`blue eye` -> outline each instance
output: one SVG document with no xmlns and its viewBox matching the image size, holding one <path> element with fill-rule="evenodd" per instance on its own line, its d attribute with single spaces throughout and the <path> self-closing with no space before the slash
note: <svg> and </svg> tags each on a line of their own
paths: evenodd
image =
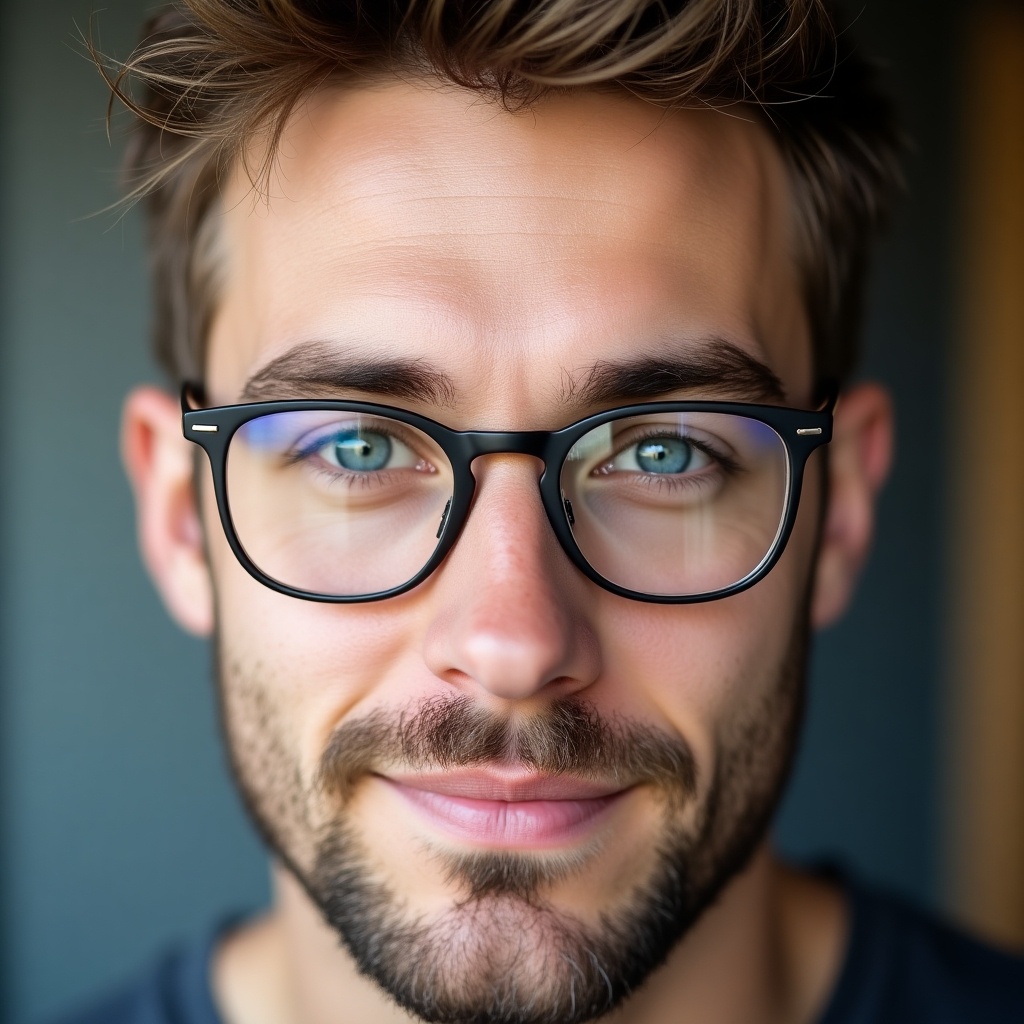
<svg viewBox="0 0 1024 1024">
<path fill-rule="evenodd" d="M 648 439 L 634 446 L 636 464 L 641 471 L 649 473 L 676 474 L 686 471 L 693 460 L 694 450 L 690 444 L 678 438 L 665 437 Z"/>
<path fill-rule="evenodd" d="M 387 467 L 391 459 L 393 447 L 391 439 L 387 435 L 372 431 L 350 431 L 333 437 L 321 450 L 321 454 L 329 462 L 349 471 L 360 472 L 369 472 L 378 471 Z"/>
<path fill-rule="evenodd" d="M 252 420 L 242 426 L 237 435 L 248 450 L 279 461 L 281 468 L 297 467 L 312 474 L 326 474 L 325 479 L 380 484 L 394 474 L 410 470 L 430 474 L 437 472 L 437 450 L 428 437 L 401 423 L 384 417 L 358 414 L 336 413 L 329 410 L 313 410 L 272 414 Z"/>
<path fill-rule="evenodd" d="M 624 448 L 603 469 L 604 473 L 622 471 L 664 476 L 696 472 L 710 464 L 711 459 L 692 442 L 683 437 L 667 434 L 646 438 Z"/>
</svg>

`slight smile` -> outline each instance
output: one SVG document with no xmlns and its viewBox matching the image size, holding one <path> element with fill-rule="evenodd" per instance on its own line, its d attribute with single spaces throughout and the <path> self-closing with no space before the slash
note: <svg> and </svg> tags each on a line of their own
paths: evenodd
<svg viewBox="0 0 1024 1024">
<path fill-rule="evenodd" d="M 566 776 L 543 776 L 518 767 L 508 769 L 478 767 L 448 771 L 443 774 L 395 774 L 379 777 L 432 825 L 458 840 L 495 848 L 546 849 L 575 843 L 586 837 L 608 816 L 608 812 L 632 787 L 597 782 Z"/>
</svg>

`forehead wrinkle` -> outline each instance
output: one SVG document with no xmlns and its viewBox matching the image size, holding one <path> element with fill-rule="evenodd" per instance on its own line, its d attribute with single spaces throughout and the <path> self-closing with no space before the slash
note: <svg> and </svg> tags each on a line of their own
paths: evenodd
<svg viewBox="0 0 1024 1024">
<path fill-rule="evenodd" d="M 638 219 L 664 231 L 665 215 L 676 221 L 682 211 L 695 225 L 707 201 L 726 188 L 731 197 L 727 210 L 738 205 L 757 206 L 759 228 L 765 225 L 765 157 L 750 138 L 731 130 L 732 155 L 725 174 L 730 180 L 756 164 L 756 188 L 728 189 L 708 126 L 731 126 L 730 120 L 691 112 L 691 131 L 682 163 L 664 160 L 666 144 L 662 142 L 663 126 L 672 124 L 663 111 L 656 112 L 660 120 L 642 136 L 619 143 L 621 159 L 608 160 L 609 140 L 578 139 L 596 159 L 584 162 L 566 141 L 536 128 L 537 121 L 490 110 L 501 130 L 446 118 L 428 107 L 425 126 L 415 121 L 426 91 L 407 87 L 401 94 L 406 103 L 389 112 L 397 122 L 390 134 L 379 130 L 379 110 L 370 122 L 357 94 L 345 95 L 290 124 L 291 167 L 280 161 L 279 181 L 292 201 L 316 195 L 322 206 L 339 212 L 353 227 L 379 226 L 378 237 L 395 239 L 395 210 L 425 209 L 429 227 L 420 231 L 402 223 L 404 240 L 437 240 L 434 228 L 440 215 L 443 235 L 487 240 L 519 227 L 542 239 L 596 237 L 622 242 Z M 271 201 L 279 218 L 308 223 L 307 203 Z M 561 203 L 568 205 L 573 230 L 563 233 L 548 230 Z M 473 175 L 499 170 L 500 186 L 489 180 L 484 190 Z M 486 133 L 467 153 L 466 128 Z M 491 208 L 509 199 L 523 199 L 512 210 Z M 503 158 L 475 157 L 475 152 L 490 153 L 492 148 L 506 154 Z M 497 233 L 480 228 L 484 218 L 498 223 Z M 703 227 L 721 232 L 724 225 L 705 221 Z M 642 170 L 643 198 L 634 184 Z M 452 167 L 452 152 L 459 153 L 457 170 Z M 600 227 L 588 232 L 587 219 Z M 462 96 L 458 102 L 464 114 L 467 103 Z M 630 107 L 634 119 L 645 113 Z M 759 238 L 754 246 L 762 250 L 765 239 Z M 742 121 L 745 130 L 750 133 L 752 122 Z M 586 209 L 601 211 L 588 219 Z"/>
<path fill-rule="evenodd" d="M 686 168 L 664 159 L 677 113 L 650 107 L 624 96 L 579 92 L 567 101 L 587 105 L 610 127 L 593 139 L 585 116 L 562 120 L 554 137 L 545 124 L 545 112 L 564 103 L 561 97 L 549 97 L 527 116 L 511 113 L 458 89 L 438 90 L 407 82 L 358 90 L 322 90 L 319 102 L 310 102 L 290 120 L 275 171 L 277 190 L 295 199 L 305 192 L 330 192 L 340 187 L 351 202 L 373 197 L 401 203 L 415 198 L 556 199 L 581 200 L 585 194 L 641 211 L 642 205 L 634 202 L 636 174 L 642 169 L 646 197 L 660 190 L 672 204 L 697 182 L 713 187 L 720 185 L 721 169 L 716 158 L 716 136 L 729 121 L 712 111 L 684 111 L 693 130 L 688 141 Z M 467 182 L 482 175 L 489 185 L 483 192 L 467 188 Z M 729 128 L 734 146 L 750 142 L 743 133 Z M 458 173 L 451 174 L 451 153 L 458 153 Z M 386 117 L 390 131 L 380 131 L 381 117 Z M 319 159 L 327 148 L 334 159 Z M 492 187 L 495 174 L 501 181 L 501 188 Z M 472 145 L 467 145 L 467 133 L 473 133 Z M 440 167 L 441 174 L 422 173 Z M 752 122 L 742 121 L 748 134 Z M 482 105 L 486 116 L 476 115 Z"/>
<path fill-rule="evenodd" d="M 735 131 L 723 174 L 715 175 L 715 141 L 707 131 L 711 118 L 696 118 L 697 131 L 678 137 L 658 131 L 618 144 L 612 159 L 585 160 L 555 136 L 555 157 L 545 156 L 552 130 L 534 131 L 525 119 L 489 110 L 489 117 L 502 129 L 467 150 L 466 121 L 433 133 L 443 118 L 431 115 L 418 125 L 419 100 L 401 113 L 406 121 L 393 127 L 371 108 L 355 112 L 348 96 L 306 139 L 292 140 L 277 196 L 248 222 L 263 235 L 244 259 L 264 264 L 245 290 L 263 293 L 260 316 L 309 335 L 308 313 L 315 312 L 314 337 L 330 318 L 335 282 L 342 286 L 339 316 L 368 296 L 411 289 L 406 297 L 435 323 L 450 318 L 462 343 L 481 348 L 489 379 L 519 381 L 530 377 L 524 368 L 509 366 L 532 346 L 584 336 L 593 325 L 589 308 L 616 289 L 622 264 L 643 265 L 643 281 L 634 274 L 619 297 L 620 311 L 671 290 L 672 275 L 695 275 L 689 286 L 700 300 L 700 281 L 721 278 L 732 312 L 726 331 L 769 335 L 751 299 L 778 289 L 778 245 L 773 247 L 775 158 Z M 319 301 L 303 311 L 277 301 L 312 273 Z M 460 168 L 475 172 L 502 171 L 500 187 L 482 188 Z M 727 185 L 753 163 L 758 167 L 739 192 Z M 523 200 L 510 210 L 490 208 L 508 198 Z M 608 150 L 595 144 L 579 149 L 597 157 Z M 638 190 L 636 168 L 651 172 Z M 582 138 L 588 118 L 581 116 L 576 134 Z M 510 262 L 502 238 L 518 256 Z M 491 158 L 491 140 L 504 157 Z M 697 313 L 699 324 L 717 326 Z M 539 381 L 526 380 L 534 394 Z"/>
<path fill-rule="evenodd" d="M 646 210 L 639 204 L 619 197 L 606 198 L 562 196 L 488 194 L 464 191 L 457 195 L 436 195 L 425 190 L 421 195 L 394 200 L 387 191 L 356 198 L 332 190 L 323 194 L 323 204 L 281 204 L 281 216 L 276 218 L 275 231 L 305 236 L 314 247 L 327 249 L 332 259 L 379 250 L 400 251 L 404 248 L 417 255 L 426 249 L 448 257 L 458 255 L 486 262 L 501 260 L 502 254 L 487 246 L 503 238 L 537 243 L 534 258 L 555 258 L 567 248 L 574 252 L 587 243 L 637 247 L 636 225 L 663 221 L 666 212 Z M 321 228 L 325 215 L 338 225 L 339 231 L 325 236 Z M 650 245 L 659 244 L 651 230 Z M 711 220 L 700 226 L 712 228 Z"/>
</svg>

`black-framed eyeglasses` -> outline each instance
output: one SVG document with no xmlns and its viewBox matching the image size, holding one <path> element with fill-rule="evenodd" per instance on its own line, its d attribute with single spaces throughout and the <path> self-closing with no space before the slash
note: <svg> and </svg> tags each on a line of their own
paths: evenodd
<svg viewBox="0 0 1024 1024">
<path fill-rule="evenodd" d="M 723 598 L 752 586 L 778 562 L 795 522 L 805 464 L 812 451 L 831 440 L 834 396 L 818 411 L 718 401 L 676 401 L 635 404 L 594 414 L 556 431 L 457 431 L 407 410 L 361 401 L 292 400 L 192 409 L 191 396 L 199 390 L 186 384 L 182 392 L 183 433 L 208 454 L 220 517 L 229 545 L 243 567 L 265 586 L 296 598 L 335 603 L 374 601 L 408 592 L 435 571 L 456 542 L 471 510 L 476 483 L 471 464 L 480 456 L 503 453 L 533 455 L 545 463 L 538 490 L 549 523 L 567 556 L 588 578 L 614 594 L 641 601 L 682 604 Z"/>
</svg>

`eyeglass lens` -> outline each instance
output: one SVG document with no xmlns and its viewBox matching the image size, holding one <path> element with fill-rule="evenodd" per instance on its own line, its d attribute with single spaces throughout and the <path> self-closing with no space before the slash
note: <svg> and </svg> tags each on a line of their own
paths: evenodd
<svg viewBox="0 0 1024 1024">
<path fill-rule="evenodd" d="M 748 577 L 771 551 L 784 517 L 788 485 L 788 459 L 785 444 L 772 428 L 754 419 L 726 414 L 689 412 L 635 416 L 611 421 L 590 431 L 572 448 L 561 472 L 561 488 L 572 512 L 574 538 L 587 561 L 603 577 L 627 589 L 657 596 L 696 596 L 727 588 Z"/>
<path fill-rule="evenodd" d="M 454 486 L 454 471 L 445 453 L 431 438 L 411 425 L 382 416 L 321 410 L 275 413 L 249 420 L 235 432 L 228 449 L 226 481 L 228 506 L 238 540 L 253 563 L 275 581 L 300 591 L 339 597 L 367 595 L 399 587 L 420 572 L 438 547 L 441 522 Z M 685 412 L 624 417 L 599 425 L 577 441 L 561 468 L 560 481 L 565 513 L 582 554 L 599 574 L 621 587 L 657 596 L 692 596 L 724 589 L 749 576 L 770 553 L 784 518 L 788 487 L 788 459 L 785 444 L 772 428 L 752 418 L 721 413 Z"/>
<path fill-rule="evenodd" d="M 274 413 L 248 421 L 233 436 L 228 451 L 226 479 L 228 503 L 237 538 L 254 564 L 268 576 L 294 589 L 335 596 L 355 596 L 389 590 L 406 582 L 426 564 L 438 544 L 437 534 L 445 506 L 452 493 L 454 475 L 446 455 L 430 438 L 410 425 L 382 417 L 332 411 Z"/>
</svg>

